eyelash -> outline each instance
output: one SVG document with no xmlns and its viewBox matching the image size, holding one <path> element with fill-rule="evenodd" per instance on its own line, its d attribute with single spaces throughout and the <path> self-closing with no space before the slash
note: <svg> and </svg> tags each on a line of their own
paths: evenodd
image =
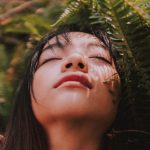
<svg viewBox="0 0 150 150">
<path fill-rule="evenodd" d="M 110 64 L 112 63 L 110 62 L 106 59 L 105 58 L 98 55 L 96 56 L 88 57 L 91 58 L 96 58 L 100 60 L 102 60 Z M 48 61 L 57 60 L 61 60 L 63 58 L 57 58 L 53 57 L 55 58 L 50 58 L 45 60 L 42 64 L 42 65 L 48 62 Z"/>
<path fill-rule="evenodd" d="M 48 58 L 50 59 L 46 59 L 42 64 L 42 65 L 48 62 L 48 61 L 57 60 L 61 60 L 61 58 Z"/>
<path fill-rule="evenodd" d="M 98 55 L 96 56 L 88 57 L 91 58 L 96 58 L 100 60 L 102 60 L 110 64 L 112 63 L 106 59 L 105 58 Z"/>
</svg>

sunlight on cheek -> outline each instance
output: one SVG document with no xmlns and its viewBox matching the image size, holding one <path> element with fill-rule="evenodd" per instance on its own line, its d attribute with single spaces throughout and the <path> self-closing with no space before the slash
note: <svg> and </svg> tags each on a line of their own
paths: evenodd
<svg viewBox="0 0 150 150">
<path fill-rule="evenodd" d="M 103 82 L 113 79 L 118 79 L 119 78 L 118 74 L 115 69 L 110 66 L 106 65 L 101 66 L 91 65 L 90 70 L 92 78 L 101 82 L 101 83 L 105 83 Z"/>
<path fill-rule="evenodd" d="M 115 100 L 118 96 L 118 95 L 120 92 L 120 79 L 118 73 L 117 73 L 115 68 L 112 67 L 107 65 L 99 66 L 91 65 L 91 70 L 90 70 L 92 78 L 94 79 L 97 84 L 96 86 L 103 85 L 105 85 L 107 88 L 110 94 L 113 95 L 114 99 Z"/>
</svg>

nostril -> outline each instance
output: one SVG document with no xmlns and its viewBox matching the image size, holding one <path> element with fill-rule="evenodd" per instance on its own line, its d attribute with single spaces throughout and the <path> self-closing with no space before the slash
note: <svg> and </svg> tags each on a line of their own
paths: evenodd
<svg viewBox="0 0 150 150">
<path fill-rule="evenodd" d="M 84 64 L 80 63 L 78 64 L 80 68 L 84 68 Z"/>
<path fill-rule="evenodd" d="M 72 65 L 72 63 L 70 63 L 66 65 L 66 68 L 70 68 Z"/>
<path fill-rule="evenodd" d="M 86 66 L 82 63 L 78 63 L 78 67 L 82 69 Z M 74 65 L 72 63 L 68 63 L 67 65 L 66 63 L 66 68 L 69 68 Z"/>
</svg>

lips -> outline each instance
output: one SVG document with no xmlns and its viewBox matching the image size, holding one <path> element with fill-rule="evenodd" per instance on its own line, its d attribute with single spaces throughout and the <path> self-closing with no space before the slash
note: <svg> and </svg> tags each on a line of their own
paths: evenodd
<svg viewBox="0 0 150 150">
<path fill-rule="evenodd" d="M 85 75 L 69 75 L 67 76 L 66 76 L 60 79 L 54 86 L 54 88 L 57 88 L 58 87 L 65 82 L 70 81 L 76 81 L 80 83 L 86 87 L 90 89 L 92 88 L 92 85 L 88 79 Z"/>
</svg>

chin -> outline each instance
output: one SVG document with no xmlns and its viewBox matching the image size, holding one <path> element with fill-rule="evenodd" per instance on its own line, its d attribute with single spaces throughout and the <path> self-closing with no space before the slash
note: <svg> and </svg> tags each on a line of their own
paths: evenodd
<svg viewBox="0 0 150 150">
<path fill-rule="evenodd" d="M 52 113 L 51 114 L 51 115 L 59 117 L 67 117 L 80 116 L 85 115 L 87 113 L 87 109 L 86 109 L 87 104 L 83 102 L 80 101 L 83 101 L 79 99 L 77 100 L 72 100 L 68 101 L 69 99 L 68 100 L 64 99 L 62 99 L 60 103 L 60 101 L 55 102 L 55 103 L 53 106 L 52 104 L 50 109 Z"/>
</svg>

